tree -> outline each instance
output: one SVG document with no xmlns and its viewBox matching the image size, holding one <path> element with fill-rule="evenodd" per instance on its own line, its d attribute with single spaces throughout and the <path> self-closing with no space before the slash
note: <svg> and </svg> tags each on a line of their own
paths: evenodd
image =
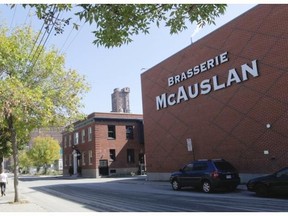
<svg viewBox="0 0 288 216">
<path fill-rule="evenodd" d="M 29 157 L 33 163 L 37 168 L 37 172 L 39 172 L 40 168 L 44 166 L 44 172 L 46 175 L 47 171 L 48 165 L 50 165 L 60 158 L 60 146 L 57 140 L 56 140 L 51 137 L 37 137 L 33 140 L 33 144 L 32 147 L 29 151 L 28 153 Z"/>
<path fill-rule="evenodd" d="M 37 38 L 37 34 L 28 27 L 18 28 L 8 31 L 8 28 L 1 26 L 0 30 L 0 123 L 1 127 L 6 128 L 9 134 L 9 139 L 12 145 L 14 173 L 14 185 L 15 195 L 14 202 L 19 202 L 18 187 L 18 151 L 21 147 L 33 129 L 51 126 L 62 126 L 70 124 L 81 116 L 79 110 L 82 106 L 81 99 L 83 94 L 88 91 L 88 86 L 83 77 L 78 75 L 75 70 L 68 70 L 64 68 L 65 63 L 63 55 L 59 55 L 55 48 L 47 49 L 44 47 L 36 44 Z"/>
<path fill-rule="evenodd" d="M 0 170 L 4 170 L 4 157 L 7 157 L 11 155 L 12 153 L 10 138 L 10 135 L 8 130 L 6 129 L 8 128 L 1 128 L 0 131 Z"/>
<path fill-rule="evenodd" d="M 108 47 L 118 47 L 124 44 L 132 41 L 131 36 L 140 34 L 138 33 L 148 34 L 150 27 L 153 23 L 159 27 L 161 23 L 170 28 L 170 33 L 175 34 L 187 29 L 187 20 L 191 24 L 194 22 L 201 27 L 207 24 L 215 24 L 215 18 L 223 14 L 224 14 L 227 4 L 78 4 L 74 5 L 68 4 L 31 4 L 27 5 L 25 4 L 22 6 L 35 8 L 38 18 L 44 21 L 47 30 L 54 27 L 57 33 L 62 33 L 65 26 L 71 22 L 72 17 L 62 18 L 58 18 L 62 12 L 74 11 L 75 16 L 91 25 L 95 24 L 95 30 L 92 32 L 95 36 L 94 44 Z M 74 21 L 73 25 L 77 30 L 78 26 Z"/>
<path fill-rule="evenodd" d="M 0 158 L 1 168 L 4 169 L 4 157 L 8 158 L 9 157 L 12 155 L 13 151 L 12 152 L 11 134 L 7 127 L 4 127 L 0 129 Z M 18 136 L 17 140 L 18 146 L 18 150 L 22 150 L 27 143 L 29 139 L 29 136 L 26 134 L 22 134 Z M 6 125 L 1 125 L 4 126 Z"/>
<path fill-rule="evenodd" d="M 26 150 L 21 150 L 23 151 L 19 151 L 19 168 L 23 171 L 21 172 L 25 171 L 23 172 L 29 172 L 29 168 L 32 166 L 33 166 L 32 160 L 30 158 L 28 154 L 28 151 Z"/>
</svg>

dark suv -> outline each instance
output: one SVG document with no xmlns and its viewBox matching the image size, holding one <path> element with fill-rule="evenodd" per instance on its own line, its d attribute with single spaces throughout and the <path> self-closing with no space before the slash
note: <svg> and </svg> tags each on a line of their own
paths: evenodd
<svg viewBox="0 0 288 216">
<path fill-rule="evenodd" d="M 172 173 L 170 178 L 170 182 L 174 190 L 179 190 L 183 187 L 190 186 L 202 189 L 206 193 L 212 192 L 216 188 L 224 187 L 231 191 L 236 189 L 240 182 L 240 178 L 237 170 L 228 162 L 223 159 L 212 159 L 210 160 L 198 160 L 188 164 L 182 169 L 177 172 Z"/>
</svg>

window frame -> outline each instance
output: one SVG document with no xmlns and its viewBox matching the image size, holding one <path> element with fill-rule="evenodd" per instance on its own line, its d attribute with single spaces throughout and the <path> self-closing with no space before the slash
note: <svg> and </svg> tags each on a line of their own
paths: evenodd
<svg viewBox="0 0 288 216">
<path fill-rule="evenodd" d="M 107 125 L 108 134 L 106 135 L 108 135 L 108 139 L 116 139 L 116 126 L 114 125 Z"/>
<path fill-rule="evenodd" d="M 74 145 L 78 145 L 79 143 L 79 132 L 78 131 L 74 133 Z"/>
<path fill-rule="evenodd" d="M 82 153 L 82 166 L 85 166 L 86 165 L 85 160 L 86 162 L 85 158 L 86 160 L 85 155 L 86 157 L 86 152 L 84 150 Z"/>
<path fill-rule="evenodd" d="M 82 129 L 81 134 L 81 143 L 85 143 L 85 137 L 86 133 L 85 129 Z"/>
<path fill-rule="evenodd" d="M 92 127 L 90 127 L 92 126 L 88 127 L 88 142 L 91 141 L 92 141 Z"/>
<path fill-rule="evenodd" d="M 127 149 L 127 163 L 130 164 L 135 164 L 135 150 L 133 149 Z"/>
<path fill-rule="evenodd" d="M 134 126 L 132 125 L 126 125 L 126 139 L 129 140 L 133 140 L 134 138 Z"/>
<path fill-rule="evenodd" d="M 89 150 L 88 153 L 88 163 L 89 165 L 93 165 L 93 154 L 92 150 Z"/>
<path fill-rule="evenodd" d="M 110 160 L 114 162 L 115 160 L 116 162 L 116 150 L 114 149 L 109 149 L 109 156 Z"/>
</svg>

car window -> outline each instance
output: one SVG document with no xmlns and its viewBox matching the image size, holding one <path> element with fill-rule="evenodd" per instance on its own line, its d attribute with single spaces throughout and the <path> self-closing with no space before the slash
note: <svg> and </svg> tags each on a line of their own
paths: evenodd
<svg viewBox="0 0 288 216">
<path fill-rule="evenodd" d="M 282 170 L 277 173 L 277 177 L 286 177 L 287 179 L 288 175 L 288 169 L 283 169 L 285 170 Z"/>
<path fill-rule="evenodd" d="M 188 171 L 192 171 L 193 167 L 193 164 L 188 164 L 183 168 L 184 169 L 182 170 L 187 172 Z"/>
<path fill-rule="evenodd" d="M 218 161 L 214 162 L 214 163 L 217 169 L 222 170 L 235 170 L 235 169 L 230 163 L 223 161 Z"/>
<path fill-rule="evenodd" d="M 193 171 L 206 170 L 207 168 L 207 163 L 203 162 L 197 162 L 199 163 L 195 163 L 193 167 Z"/>
</svg>

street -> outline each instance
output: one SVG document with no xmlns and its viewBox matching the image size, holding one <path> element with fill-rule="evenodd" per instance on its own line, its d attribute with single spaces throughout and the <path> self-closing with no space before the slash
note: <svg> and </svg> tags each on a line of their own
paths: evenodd
<svg viewBox="0 0 288 216">
<path fill-rule="evenodd" d="M 38 205 L 43 207 L 48 211 L 75 211 L 118 212 L 284 212 L 288 211 L 288 201 L 287 197 L 272 197 L 264 198 L 255 196 L 255 194 L 247 191 L 244 186 L 234 192 L 219 191 L 214 193 L 208 194 L 192 189 L 187 188 L 180 191 L 173 191 L 169 182 L 151 182 L 147 181 L 142 177 L 95 179 L 66 179 L 51 177 L 20 177 L 20 183 L 23 194 Z M 69 205 L 58 203 L 63 201 L 73 203 Z M 76 205 L 80 205 L 83 210 L 76 209 Z M 55 203 L 51 202 L 52 199 Z"/>
</svg>

